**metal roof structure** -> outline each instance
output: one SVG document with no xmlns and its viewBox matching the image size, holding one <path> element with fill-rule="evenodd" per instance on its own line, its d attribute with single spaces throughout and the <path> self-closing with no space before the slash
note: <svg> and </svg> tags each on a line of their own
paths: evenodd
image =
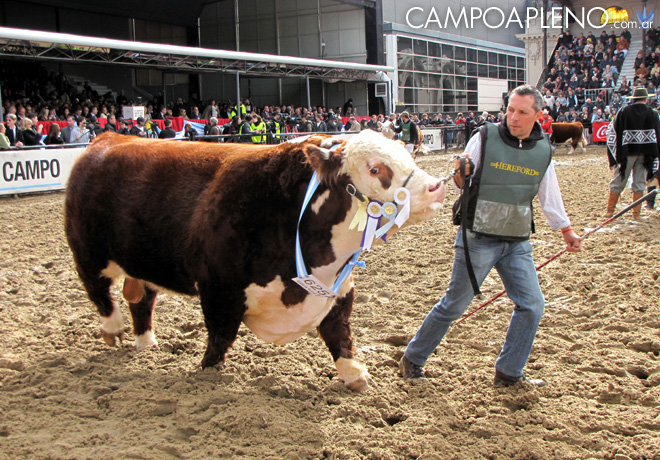
<svg viewBox="0 0 660 460">
<path fill-rule="evenodd" d="M 20 58 L 87 63 L 126 65 L 134 67 L 148 67 L 193 72 L 224 72 L 251 75 L 281 77 L 304 77 L 328 80 L 361 81 L 382 81 L 382 73 L 396 70 L 390 67 L 347 62 L 211 49 L 119 40 L 31 30 L 0 27 L 0 57 Z"/>
</svg>

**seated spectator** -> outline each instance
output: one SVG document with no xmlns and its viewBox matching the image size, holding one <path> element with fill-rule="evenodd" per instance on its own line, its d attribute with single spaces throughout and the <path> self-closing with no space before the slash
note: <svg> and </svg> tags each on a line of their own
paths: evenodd
<svg viewBox="0 0 660 460">
<path fill-rule="evenodd" d="M 6 121 L 5 128 L 6 126 L 5 134 L 9 141 L 10 146 L 21 147 L 23 146 L 23 135 L 21 130 L 17 125 L 17 116 L 13 113 L 9 113 L 6 117 Z"/>
<path fill-rule="evenodd" d="M 193 106 L 191 110 L 192 110 L 191 115 L 190 113 L 189 119 L 193 120 L 200 119 L 201 117 L 199 110 L 200 109 L 196 106 Z"/>
<path fill-rule="evenodd" d="M 104 132 L 110 131 L 114 132 L 118 132 L 118 130 L 116 122 L 116 118 L 114 114 L 113 114 L 108 115 L 108 116 L 106 124 L 104 128 Z"/>
<path fill-rule="evenodd" d="M 636 69 L 635 76 L 637 77 L 641 77 L 645 78 L 649 76 L 649 71 L 646 66 L 644 62 L 642 62 L 637 70 Z"/>
<path fill-rule="evenodd" d="M 50 126 L 49 131 L 43 141 L 44 145 L 60 145 L 64 143 L 64 140 L 60 136 L 60 126 L 56 123 L 52 123 Z"/>
<path fill-rule="evenodd" d="M 172 128 L 172 121 L 169 119 L 165 119 L 164 122 L 164 129 L 158 134 L 158 138 L 163 139 L 175 138 L 176 137 L 176 133 Z"/>
<path fill-rule="evenodd" d="M 29 117 L 25 117 L 20 120 L 19 125 L 23 135 L 23 142 L 24 146 L 35 146 L 41 144 L 41 130 L 43 129 L 43 125 L 38 125 L 39 129 L 38 130 L 34 128 L 32 120 Z"/>
<path fill-rule="evenodd" d="M 184 136 L 187 140 L 192 141 L 196 141 L 197 139 L 197 133 L 195 129 L 193 127 L 191 123 L 186 123 L 184 126 Z"/>
<path fill-rule="evenodd" d="M 554 120 L 552 118 L 549 114 L 548 108 L 544 108 L 542 114 L 538 121 L 542 128 L 544 133 L 548 134 L 552 134 L 552 129 L 551 125 Z"/>
<path fill-rule="evenodd" d="M 602 109 L 598 108 L 593 114 L 591 119 L 591 123 L 608 121 L 606 117 L 605 118 L 604 113 Z"/>
<path fill-rule="evenodd" d="M 145 127 L 145 119 L 142 117 L 138 117 L 136 120 L 136 124 L 130 129 L 129 134 L 132 135 L 140 137 L 147 137 L 147 133 Z"/>
<path fill-rule="evenodd" d="M 6 150 L 11 148 L 10 144 L 8 139 L 5 133 L 6 132 L 6 128 L 4 124 L 0 122 L 0 150 Z"/>
</svg>

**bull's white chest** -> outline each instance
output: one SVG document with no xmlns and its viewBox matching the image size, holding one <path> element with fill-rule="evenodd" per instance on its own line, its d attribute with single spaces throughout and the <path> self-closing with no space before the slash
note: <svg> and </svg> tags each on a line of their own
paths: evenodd
<svg viewBox="0 0 660 460">
<path fill-rule="evenodd" d="M 289 306 L 283 304 L 281 297 L 285 287 L 279 274 L 275 279 L 263 287 L 252 283 L 245 291 L 247 309 L 243 319 L 244 324 L 261 340 L 279 345 L 291 342 L 317 327 L 329 312 L 334 302 L 334 298 L 318 297 L 310 294 L 306 296 L 303 302 Z"/>
</svg>

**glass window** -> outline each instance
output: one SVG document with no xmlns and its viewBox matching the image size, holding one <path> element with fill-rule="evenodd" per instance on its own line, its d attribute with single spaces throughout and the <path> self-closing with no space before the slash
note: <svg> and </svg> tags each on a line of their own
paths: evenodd
<svg viewBox="0 0 660 460">
<path fill-rule="evenodd" d="M 413 40 L 413 49 L 415 54 L 426 56 L 428 54 L 427 49 L 427 41 L 425 40 L 419 40 L 415 39 L 417 40 Z"/>
<path fill-rule="evenodd" d="M 455 73 L 458 75 L 466 75 L 466 73 L 467 63 L 454 61 L 455 63 Z"/>
<path fill-rule="evenodd" d="M 442 89 L 443 85 L 442 82 L 443 76 L 439 74 L 429 74 L 429 88 L 434 89 Z"/>
<path fill-rule="evenodd" d="M 450 59 L 442 59 L 442 72 L 445 73 L 450 74 L 454 74 L 454 61 Z"/>
<path fill-rule="evenodd" d="M 489 57 L 489 64 L 493 65 L 497 65 L 498 63 L 497 53 L 493 52 L 490 52 L 488 53 Z"/>
<path fill-rule="evenodd" d="M 478 82 L 477 78 L 467 78 L 467 89 L 471 91 L 477 91 L 478 89 Z"/>
<path fill-rule="evenodd" d="M 437 111 L 437 107 L 438 105 L 442 103 L 442 91 L 436 90 L 431 90 L 429 93 L 429 104 L 436 107 L 435 110 L 434 108 L 430 108 L 430 110 L 433 110 Z"/>
<path fill-rule="evenodd" d="M 466 60 L 466 52 L 465 48 L 457 46 L 455 48 L 455 59 L 458 60 Z"/>
<path fill-rule="evenodd" d="M 413 68 L 413 59 L 411 55 L 403 54 L 399 53 L 397 56 L 398 62 L 398 69 L 401 70 L 412 70 Z"/>
<path fill-rule="evenodd" d="M 516 80 L 516 70 L 514 69 L 508 69 L 508 79 L 511 80 Z"/>
<path fill-rule="evenodd" d="M 468 92 L 467 95 L 468 110 L 476 110 L 476 107 L 478 103 L 478 93 L 476 92 Z M 473 107 L 475 108 L 470 108 Z"/>
<path fill-rule="evenodd" d="M 488 77 L 488 67 L 487 65 L 479 64 L 478 67 L 478 76 L 481 77 Z"/>
<path fill-rule="evenodd" d="M 439 43 L 435 42 L 429 42 L 428 45 L 428 54 L 429 56 L 440 57 L 441 55 L 441 46 Z"/>
<path fill-rule="evenodd" d="M 404 71 L 398 71 L 399 86 L 413 86 L 413 74 L 412 72 Z"/>
<path fill-rule="evenodd" d="M 525 59 L 521 57 L 518 57 L 516 58 L 517 62 L 517 67 L 520 68 L 525 68 Z"/>
<path fill-rule="evenodd" d="M 443 44 L 442 47 L 442 53 L 443 57 L 448 57 L 446 58 L 453 59 L 454 57 L 454 47 L 453 45 L 449 45 Z"/>
<path fill-rule="evenodd" d="M 455 87 L 454 76 L 443 75 L 442 80 L 442 85 L 443 89 L 448 90 L 453 90 Z"/>
<path fill-rule="evenodd" d="M 488 66 L 489 72 L 489 78 L 498 78 L 498 67 L 493 65 L 494 66 Z"/>
<path fill-rule="evenodd" d="M 498 78 L 501 79 L 507 79 L 507 68 L 505 67 L 498 67 Z"/>
<path fill-rule="evenodd" d="M 460 90 L 466 90 L 467 86 L 466 77 L 462 77 L 459 76 L 455 77 L 455 89 Z"/>
<path fill-rule="evenodd" d="M 404 103 L 405 104 L 413 104 L 414 102 L 414 93 L 412 88 L 406 88 L 400 87 L 399 90 L 399 101 Z"/>
<path fill-rule="evenodd" d="M 525 70 L 523 69 L 519 69 L 516 71 L 517 75 L 517 79 L 523 81 L 521 80 L 525 80 Z"/>
<path fill-rule="evenodd" d="M 412 53 L 412 39 L 404 37 L 398 36 L 397 39 L 397 49 L 399 52 L 408 53 Z"/>
<path fill-rule="evenodd" d="M 429 60 L 427 57 L 415 56 L 413 59 L 413 70 L 418 71 L 429 71 Z"/>
<path fill-rule="evenodd" d="M 465 110 L 467 106 L 467 94 L 468 93 L 460 91 L 462 92 L 457 92 L 455 95 L 455 103 L 459 108 L 460 106 L 460 110 Z"/>
<path fill-rule="evenodd" d="M 477 50 L 472 48 L 468 48 L 467 51 L 467 61 L 470 62 L 477 62 Z"/>
<path fill-rule="evenodd" d="M 508 55 L 508 66 L 511 67 L 516 67 L 516 56 L 510 55 Z"/>
<path fill-rule="evenodd" d="M 419 88 L 428 88 L 429 86 L 429 74 L 425 73 L 414 72 L 414 87 Z"/>
<path fill-rule="evenodd" d="M 467 62 L 467 74 L 470 76 L 477 76 L 477 71 L 478 67 L 476 63 Z"/>
<path fill-rule="evenodd" d="M 443 105 L 454 105 L 454 91 L 443 91 Z M 449 111 L 446 109 L 445 107 L 445 111 Z"/>
<path fill-rule="evenodd" d="M 432 72 L 441 72 L 441 59 L 435 58 L 429 58 L 429 61 L 428 70 Z"/>
<path fill-rule="evenodd" d="M 484 51 L 479 50 L 478 53 L 478 62 L 482 64 L 487 64 L 488 60 L 488 53 Z"/>
</svg>

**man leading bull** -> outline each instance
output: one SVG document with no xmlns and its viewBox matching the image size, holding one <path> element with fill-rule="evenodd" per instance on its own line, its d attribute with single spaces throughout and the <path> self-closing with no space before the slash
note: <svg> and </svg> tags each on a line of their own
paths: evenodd
<svg viewBox="0 0 660 460">
<path fill-rule="evenodd" d="M 573 230 L 565 211 L 554 167 L 551 161 L 552 147 L 537 121 L 542 114 L 543 100 L 539 90 L 525 84 L 513 90 L 509 100 L 506 117 L 501 123 L 483 125 L 470 140 L 465 150 L 466 156 L 474 161 L 474 171 L 464 192 L 468 194 L 469 203 L 455 241 L 456 250 L 450 283 L 445 295 L 432 309 L 409 344 L 399 364 L 403 377 L 409 379 L 425 378 L 423 368 L 429 356 L 439 344 L 454 320 L 461 316 L 472 300 L 476 291 L 493 267 L 497 269 L 509 296 L 515 305 L 504 344 L 495 366 L 495 386 L 508 386 L 520 382 L 540 386 L 544 386 L 545 381 L 526 379 L 523 369 L 528 359 L 545 304 L 535 268 L 529 236 L 534 230 L 532 200 L 538 194 L 540 205 L 552 230 L 560 230 L 569 253 L 581 250 L 581 239 Z"/>
</svg>

